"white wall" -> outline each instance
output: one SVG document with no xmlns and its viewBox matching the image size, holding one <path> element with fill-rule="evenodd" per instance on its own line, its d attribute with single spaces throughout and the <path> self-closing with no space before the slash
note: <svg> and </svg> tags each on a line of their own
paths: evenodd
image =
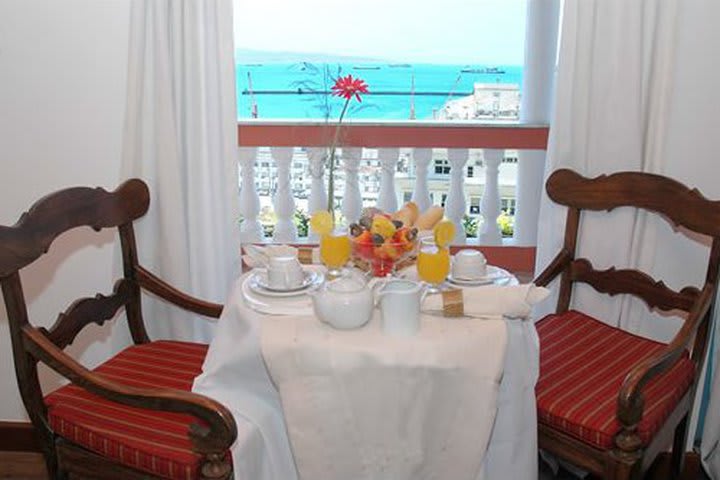
<svg viewBox="0 0 720 480">
<path fill-rule="evenodd" d="M 122 134 L 125 100 L 129 12 L 130 0 L 0 0 L 0 225 L 13 224 L 27 207 L 40 196 L 66 186 L 85 185 L 115 188 L 119 181 Z M 81 229 L 62 237 L 51 247 L 52 261 L 42 261 L 22 273 L 32 322 L 48 327 L 73 298 L 111 291 L 115 250 L 112 231 L 98 235 L 87 229 Z M 0 420 L 17 420 L 26 418 L 16 385 L 4 303 L 0 311 Z M 110 354 L 107 325 L 101 328 L 93 325 L 80 335 L 69 351 L 86 364 L 93 365 Z M 57 384 L 55 379 L 43 374 L 43 384 L 49 388 Z"/>
</svg>

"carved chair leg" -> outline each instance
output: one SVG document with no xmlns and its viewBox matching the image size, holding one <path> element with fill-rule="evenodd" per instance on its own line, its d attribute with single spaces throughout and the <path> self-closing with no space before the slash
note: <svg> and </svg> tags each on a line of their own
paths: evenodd
<svg viewBox="0 0 720 480">
<path fill-rule="evenodd" d="M 48 477 L 54 480 L 64 480 L 67 478 L 61 472 L 56 451 L 54 434 L 45 425 L 43 421 L 37 418 L 31 419 L 35 428 L 35 432 L 40 442 L 41 449 L 46 467 Z"/>
<path fill-rule="evenodd" d="M 604 480 L 642 480 L 641 472 L 642 456 L 642 450 L 638 450 L 630 452 L 620 450 L 616 448 L 610 452 L 608 460 L 606 463 L 605 472 L 603 476 Z"/>
<path fill-rule="evenodd" d="M 66 477 L 64 476 L 59 468 L 57 463 L 57 459 L 53 452 L 47 452 L 46 449 L 43 449 L 43 457 L 45 462 L 48 478 L 55 480 L 65 480 Z"/>
<path fill-rule="evenodd" d="M 671 460 L 671 474 L 673 479 L 679 479 L 682 474 L 684 469 L 685 447 L 688 430 L 688 415 L 685 415 L 675 429 Z"/>
</svg>

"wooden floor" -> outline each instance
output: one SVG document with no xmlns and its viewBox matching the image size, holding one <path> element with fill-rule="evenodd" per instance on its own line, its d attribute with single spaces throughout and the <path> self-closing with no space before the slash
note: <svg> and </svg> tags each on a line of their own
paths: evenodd
<svg viewBox="0 0 720 480">
<path fill-rule="evenodd" d="M 41 454 L 31 453 L 9 452 L 0 452 L 0 479 L 25 480 L 48 480 Z M 555 478 L 541 460 L 539 480 L 572 480 L 576 478 L 568 473 L 561 470 Z M 700 471 L 697 480 L 705 480 L 708 478 Z M 648 475 L 654 480 L 654 475 Z"/>
<path fill-rule="evenodd" d="M 47 475 L 41 453 L 11 452 L 0 452 L 0 479 L 27 480 L 47 480 Z"/>
</svg>

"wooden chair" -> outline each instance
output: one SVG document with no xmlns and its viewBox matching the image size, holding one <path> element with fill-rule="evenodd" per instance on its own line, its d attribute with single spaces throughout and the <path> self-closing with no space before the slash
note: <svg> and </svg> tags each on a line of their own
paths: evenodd
<svg viewBox="0 0 720 480">
<path fill-rule="evenodd" d="M 547 180 L 547 193 L 552 200 L 568 207 L 564 245 L 555 258 L 536 280 L 537 285 L 545 285 L 561 274 L 557 311 L 536 323 L 540 339 L 540 377 L 536 387 L 540 447 L 605 479 L 640 479 L 660 452 L 673 443 L 671 466 L 675 477 L 682 471 L 688 420 L 706 348 L 709 323 L 716 291 L 720 256 L 720 202 L 707 200 L 696 190 L 691 190 L 675 180 L 652 174 L 625 172 L 589 179 L 569 170 L 557 170 Z M 581 210 L 609 210 L 624 206 L 637 207 L 660 214 L 672 223 L 712 238 L 712 244 L 704 283 L 701 288 L 687 287 L 675 291 L 644 273 L 633 269 L 596 270 L 587 259 L 575 257 Z M 574 282 L 584 282 L 599 292 L 611 295 L 626 293 L 639 297 L 651 308 L 683 314 L 685 318 L 681 328 L 669 344 L 655 342 L 614 328 L 569 307 Z"/>
<path fill-rule="evenodd" d="M 144 326 L 141 308 L 141 289 L 146 290 L 186 310 L 211 317 L 219 317 L 223 306 L 192 298 L 170 286 L 139 265 L 132 222 L 147 213 L 149 202 L 148 187 L 140 180 L 132 178 L 113 192 L 81 187 L 62 190 L 44 197 L 33 205 L 14 226 L 0 226 L 0 280 L 9 322 L 16 373 L 22 399 L 40 440 L 50 475 L 54 478 L 96 478 L 121 480 L 147 478 L 192 479 L 225 479 L 233 476 L 228 451 L 237 434 L 235 420 L 225 407 L 212 399 L 190 392 L 194 377 L 199 374 L 208 346 L 194 343 L 150 340 Z M 96 230 L 118 227 L 125 276 L 116 282 L 112 294 L 80 299 L 71 304 L 49 330 L 30 325 L 19 271 L 41 257 L 58 235 L 79 226 L 89 226 Z M 72 342 L 81 329 L 91 323 L 102 324 L 114 316 L 124 306 L 134 344 L 94 370 L 87 370 L 62 350 Z M 38 383 L 37 362 L 42 362 L 72 382 L 44 397 Z"/>
</svg>

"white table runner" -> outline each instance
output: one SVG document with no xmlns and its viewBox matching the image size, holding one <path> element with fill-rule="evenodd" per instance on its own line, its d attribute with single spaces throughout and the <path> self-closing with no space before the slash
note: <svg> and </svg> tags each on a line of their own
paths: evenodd
<svg viewBox="0 0 720 480">
<path fill-rule="evenodd" d="M 495 417 L 497 394 L 503 366 L 506 342 L 506 329 L 502 319 L 479 321 L 423 317 L 420 334 L 411 338 L 395 338 L 384 335 L 379 328 L 378 312 L 369 324 L 360 330 L 337 331 L 311 317 L 274 317 L 265 319 L 262 328 L 262 351 L 272 378 L 279 390 L 296 464 L 302 479 L 402 480 L 427 479 L 473 479 L 478 478 Z"/>
</svg>

